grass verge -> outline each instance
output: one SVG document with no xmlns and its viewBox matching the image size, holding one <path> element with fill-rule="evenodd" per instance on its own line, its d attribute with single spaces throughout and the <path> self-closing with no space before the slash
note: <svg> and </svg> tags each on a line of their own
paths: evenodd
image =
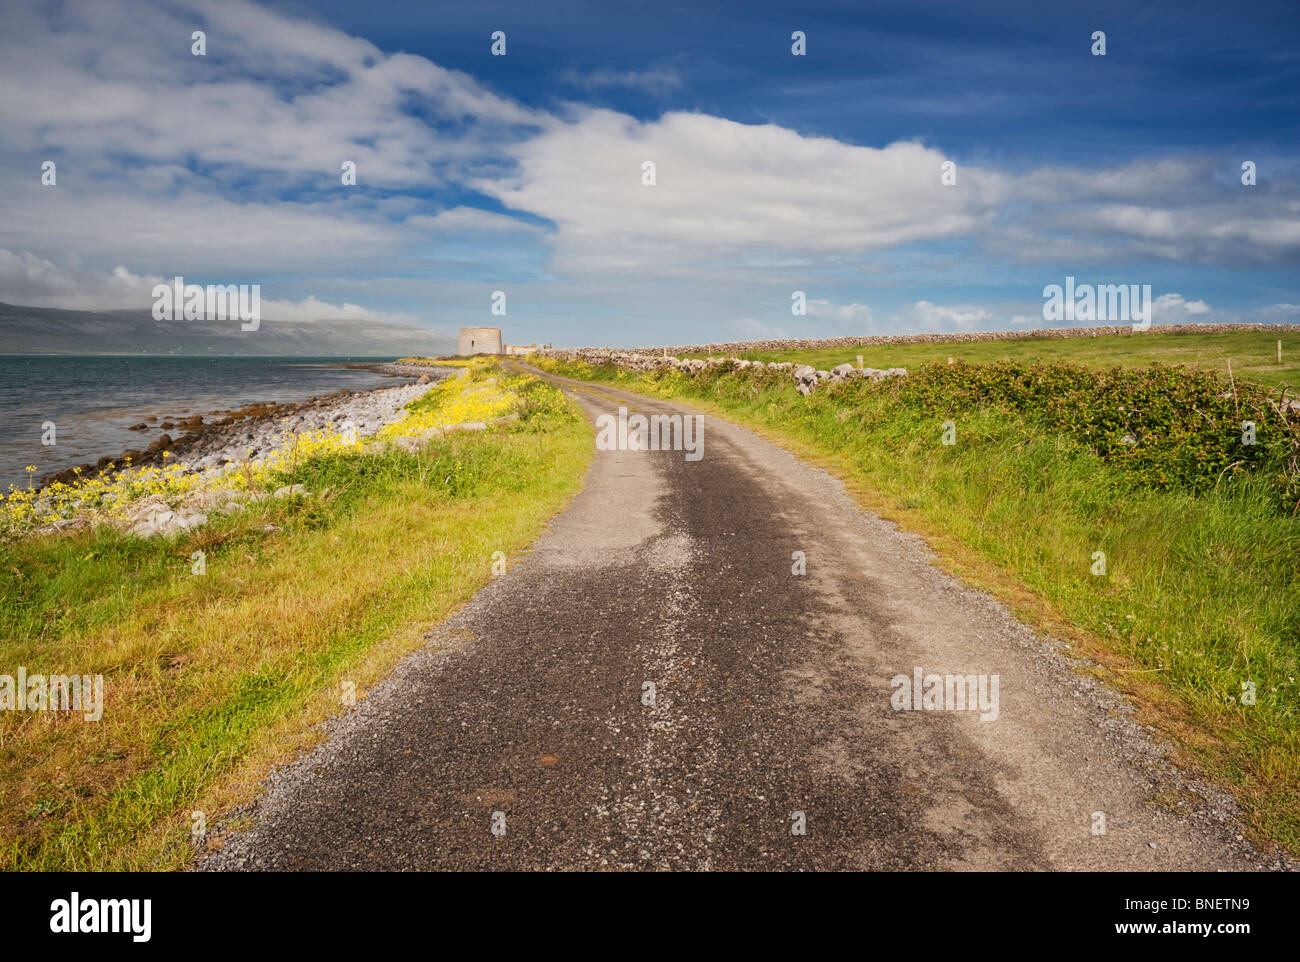
<svg viewBox="0 0 1300 962">
<path fill-rule="evenodd" d="M 134 539 L 107 526 L 65 535 L 22 538 L 0 546 L 0 674 L 103 674 L 105 691 L 102 720 L 54 711 L 0 711 L 0 868 L 47 870 L 179 869 L 192 858 L 192 812 L 208 818 L 251 797 L 268 766 L 312 744 L 321 734 L 312 724 L 339 712 L 349 682 L 360 696 L 421 641 L 423 634 L 490 579 L 494 551 L 512 555 L 535 540 L 546 520 L 576 493 L 592 453 L 589 428 L 558 391 L 542 382 L 476 365 L 468 378 L 439 385 L 410 416 L 417 426 L 436 419 L 440 404 L 453 414 L 441 422 L 504 410 L 500 398 L 507 394 L 517 417 L 488 431 L 447 434 L 419 450 L 327 451 L 265 478 L 262 488 L 301 483 L 313 496 L 266 499 L 173 538 Z M 196 552 L 203 552 L 203 574 L 195 574 Z"/>
</svg>

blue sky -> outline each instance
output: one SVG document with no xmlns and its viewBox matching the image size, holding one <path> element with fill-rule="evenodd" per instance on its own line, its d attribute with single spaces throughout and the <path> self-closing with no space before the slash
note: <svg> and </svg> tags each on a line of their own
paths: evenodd
<svg viewBox="0 0 1300 962">
<path fill-rule="evenodd" d="M 273 3 L 118 0 L 54 3 L 17 0 L 0 11 L 0 169 L 13 189 L 0 196 L 0 301 L 75 308 L 147 306 L 156 279 L 262 284 L 265 317 L 394 320 L 452 334 L 460 325 L 501 324 L 509 341 L 631 345 L 795 336 L 1042 327 L 1043 286 L 1065 281 L 1151 284 L 1158 322 L 1300 321 L 1300 174 L 1296 158 L 1300 71 L 1300 7 L 1294 4 L 1094 3 L 1055 11 L 1033 3 L 628 4 L 624 3 Z M 57 162 L 57 186 L 40 184 L 41 161 Z M 340 184 L 342 161 L 357 162 L 358 186 Z M 808 316 L 790 314 L 792 291 L 807 292 Z M 489 314 L 494 290 L 507 293 L 507 316 Z M 206 31 L 206 56 L 191 54 L 190 33 Z M 793 30 L 806 33 L 807 56 L 791 55 Z M 490 55 L 494 30 L 506 32 L 506 56 Z M 1091 54 L 1093 30 L 1106 31 L 1106 56 Z M 940 184 L 942 162 L 957 164 L 956 185 Z M 1256 186 L 1241 184 L 1242 162 L 1256 164 Z M 655 186 L 642 184 L 642 162 L 656 164 Z"/>
</svg>

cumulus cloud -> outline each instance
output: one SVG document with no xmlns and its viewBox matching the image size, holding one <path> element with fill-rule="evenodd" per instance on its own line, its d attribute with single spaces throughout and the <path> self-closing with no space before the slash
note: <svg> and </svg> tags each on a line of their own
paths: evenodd
<svg viewBox="0 0 1300 962">
<path fill-rule="evenodd" d="M 0 249 L 0 299 L 25 306 L 56 307 L 68 309 L 105 310 L 136 308 L 150 305 L 153 285 L 161 281 L 161 277 L 136 275 L 120 264 L 108 273 L 62 268 L 29 252 Z"/>
<path fill-rule="evenodd" d="M 128 160 L 185 165 L 193 157 L 212 168 L 237 167 L 278 173 L 280 188 L 289 176 L 323 187 L 338 185 L 342 161 L 356 161 L 359 179 L 371 184 L 402 187 L 460 181 L 479 165 L 497 162 L 500 145 L 538 122 L 535 113 L 484 88 L 471 77 L 408 54 L 386 54 L 367 41 L 242 0 L 175 0 L 143 6 L 130 0 L 73 0 L 59 4 L 6 3 L 6 28 L 0 38 L 0 118 L 11 151 L 53 148 L 85 165 L 109 168 Z M 189 37 L 198 28 L 208 35 L 207 56 L 191 56 Z"/>
<path fill-rule="evenodd" d="M 1181 323 L 1208 314 L 1211 307 L 1203 300 L 1188 301 L 1179 293 L 1164 293 L 1155 298 L 1152 304 L 1152 320 L 1157 323 Z"/>
<path fill-rule="evenodd" d="M 808 137 L 774 125 L 747 125 L 701 114 L 671 113 L 648 123 L 609 110 L 583 110 L 573 122 L 553 123 L 535 138 L 514 145 L 518 173 L 495 180 L 481 180 L 475 185 L 509 207 L 543 216 L 559 226 L 553 241 L 558 265 L 579 272 L 593 269 L 690 271 L 703 267 L 790 265 L 827 255 L 845 257 L 916 241 L 957 236 L 977 230 L 993 216 L 995 197 L 975 170 L 967 173 L 968 189 L 953 192 L 939 184 L 942 153 L 915 143 L 897 143 L 881 148 L 851 146 L 828 138 Z M 655 163 L 655 186 L 642 184 L 643 163 Z"/>
<path fill-rule="evenodd" d="M 872 148 L 798 133 L 775 125 L 750 125 L 704 114 L 672 112 L 646 122 L 611 110 L 578 109 L 572 116 L 546 124 L 538 135 L 512 144 L 517 171 L 475 184 L 511 208 L 543 216 L 558 225 L 553 244 L 557 266 L 571 272 L 791 270 L 812 263 L 844 263 L 864 254 L 930 241 L 970 240 L 992 253 L 1038 260 L 1097 261 L 1121 255 L 1173 260 L 1274 262 L 1300 257 L 1300 201 L 1216 184 L 1212 160 L 1164 159 L 1092 171 L 1056 167 L 1015 174 L 988 166 L 962 165 L 954 187 L 941 184 L 942 150 L 909 140 Z M 655 186 L 642 183 L 644 163 L 654 163 Z"/>
</svg>

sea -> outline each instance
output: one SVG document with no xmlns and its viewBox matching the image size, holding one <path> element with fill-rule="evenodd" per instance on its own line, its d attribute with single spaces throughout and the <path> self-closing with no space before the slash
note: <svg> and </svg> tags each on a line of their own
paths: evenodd
<svg viewBox="0 0 1300 962">
<path fill-rule="evenodd" d="M 283 403 L 347 389 L 357 391 L 411 380 L 366 369 L 348 368 L 347 364 L 396 360 L 392 357 L 245 357 L 0 355 L 0 492 L 37 483 L 40 478 L 63 469 L 145 446 L 161 432 L 157 426 L 163 421 L 239 408 L 257 402 Z M 148 432 L 127 430 L 150 415 L 158 416 Z"/>
</svg>

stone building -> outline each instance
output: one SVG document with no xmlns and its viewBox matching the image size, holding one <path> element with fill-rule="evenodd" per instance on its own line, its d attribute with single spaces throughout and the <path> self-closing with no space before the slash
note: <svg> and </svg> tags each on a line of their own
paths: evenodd
<svg viewBox="0 0 1300 962">
<path fill-rule="evenodd" d="M 503 347 L 502 334 L 500 328 L 481 327 L 465 327 L 460 329 L 458 343 L 458 356 L 468 356 L 476 354 L 503 354 Z"/>
</svg>

